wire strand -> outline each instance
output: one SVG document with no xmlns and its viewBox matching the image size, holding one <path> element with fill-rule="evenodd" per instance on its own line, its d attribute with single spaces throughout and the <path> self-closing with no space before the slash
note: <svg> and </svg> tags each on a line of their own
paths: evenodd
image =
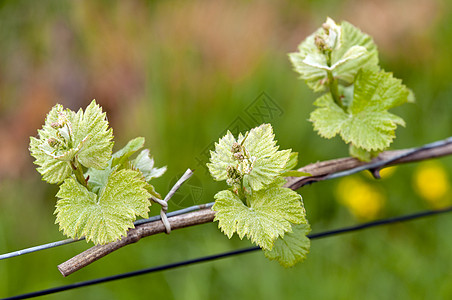
<svg viewBox="0 0 452 300">
<path fill-rule="evenodd" d="M 256 246 L 255 247 L 251 247 L 218 254 L 182 261 L 134 271 L 95 279 L 47 289 L 19 295 L 1 299 L 0 300 L 27 299 L 40 296 L 47 295 L 74 289 L 98 284 L 137 276 L 175 268 L 224 258 L 255 251 L 261 249 Z M 308 235 L 311 240 L 329 237 L 384 225 L 388 225 L 400 222 L 404 222 L 445 213 L 452 212 L 452 206 L 442 209 L 422 211 L 416 213 L 378 220 L 347 227 L 316 233 Z"/>
</svg>

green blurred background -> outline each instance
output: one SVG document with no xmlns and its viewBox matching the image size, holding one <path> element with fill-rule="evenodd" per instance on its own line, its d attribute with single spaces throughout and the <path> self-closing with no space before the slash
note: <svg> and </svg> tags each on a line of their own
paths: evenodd
<svg viewBox="0 0 452 300">
<path fill-rule="evenodd" d="M 315 96 L 296 76 L 286 54 L 295 51 L 297 45 L 329 16 L 338 21 L 347 20 L 374 37 L 379 48 L 381 65 L 403 80 L 416 94 L 417 102 L 392 110 L 407 120 L 407 128 L 398 128 L 393 150 L 421 145 L 452 135 L 452 87 L 452 2 L 427 0 L 269 1 L 51 1 L 2 0 L 0 4 L 0 254 L 65 238 L 59 231 L 53 214 L 57 188 L 40 180 L 27 149 L 29 139 L 43 123 L 46 114 L 56 102 L 72 109 L 84 107 L 94 98 L 102 105 L 114 130 L 117 149 L 135 136 L 144 136 L 158 166 L 168 165 L 168 172 L 154 183 L 162 195 L 186 168 L 196 168 L 195 175 L 170 202 L 170 210 L 213 201 L 213 195 L 225 185 L 213 181 L 205 171 L 206 152 L 226 129 L 243 131 L 262 122 L 272 122 L 280 146 L 300 152 L 300 165 L 346 156 L 348 151 L 340 139 L 325 140 L 315 134 L 308 119 Z M 129 299 L 135 298 L 179 299 L 452 299 L 452 216 L 445 215 L 314 241 L 307 262 L 286 270 L 258 252 L 61 293 L 43 298 L 50 299 Z M 430 162 L 400 166 L 390 171 L 379 182 L 363 174 L 339 180 L 323 182 L 300 189 L 314 233 L 368 220 L 449 205 L 452 200 L 450 184 L 452 157 Z M 118 251 L 64 279 L 58 271 L 57 265 L 91 246 L 83 242 L 0 261 L 0 297 L 8 296 L 250 246 L 236 237 L 229 240 L 212 223 L 148 238 Z M 159 213 L 155 205 L 151 214 Z"/>
</svg>

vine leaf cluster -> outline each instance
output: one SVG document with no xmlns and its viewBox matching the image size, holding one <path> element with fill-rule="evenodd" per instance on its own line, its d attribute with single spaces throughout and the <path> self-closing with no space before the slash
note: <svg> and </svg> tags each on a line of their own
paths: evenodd
<svg viewBox="0 0 452 300">
<path fill-rule="evenodd" d="M 30 137 L 30 151 L 44 180 L 49 183 L 61 184 L 57 195 L 58 200 L 56 204 L 56 220 L 64 234 L 75 239 L 84 236 L 87 241 L 92 241 L 96 244 L 105 244 L 119 239 L 127 234 L 127 230 L 134 227 L 133 222 L 137 216 L 148 217 L 151 196 L 161 198 L 150 183 L 151 179 L 161 176 L 166 171 L 166 167 L 160 168 L 155 168 L 153 159 L 149 156 L 149 150 L 145 149 L 133 160 L 128 159 L 144 146 L 145 139 L 140 137 L 132 140 L 123 148 L 112 155 L 113 141 L 113 134 L 106 117 L 99 105 L 93 100 L 83 113 L 81 109 L 76 113 L 58 104 L 52 108 L 48 114 L 42 129 L 38 130 L 38 138 Z"/>
<path fill-rule="evenodd" d="M 301 195 L 283 186 L 286 182 L 283 176 L 296 167 L 298 154 L 289 150 L 279 150 L 270 124 L 264 124 L 236 137 L 229 132 L 215 144 L 215 151 L 211 151 L 211 160 L 207 165 L 213 178 L 218 181 L 226 180 L 230 188 L 219 192 L 214 196 L 216 202 L 212 208 L 216 212 L 214 220 L 219 222 L 219 227 L 230 239 L 235 232 L 241 239 L 245 236 L 262 248 L 268 258 L 276 260 L 284 266 L 291 266 L 305 258 L 310 246 L 309 239 L 305 237 L 310 231 Z M 307 173 L 299 173 L 300 177 Z"/>
<path fill-rule="evenodd" d="M 378 53 L 377 48 L 371 37 L 365 34 L 349 23 L 344 21 L 339 26 L 331 18 L 327 18 L 326 22 L 315 32 L 299 45 L 298 52 L 289 54 L 290 59 L 295 69 L 313 91 L 324 93 L 314 103 L 318 108 L 311 113 L 310 120 L 313 124 L 314 128 L 322 137 L 329 138 L 339 135 L 349 146 L 350 155 L 364 161 L 369 161 L 389 146 L 395 137 L 395 131 L 398 125 L 405 126 L 405 120 L 387 111 L 414 99 L 412 92 L 390 73 L 382 70 L 378 64 Z"/>
</svg>

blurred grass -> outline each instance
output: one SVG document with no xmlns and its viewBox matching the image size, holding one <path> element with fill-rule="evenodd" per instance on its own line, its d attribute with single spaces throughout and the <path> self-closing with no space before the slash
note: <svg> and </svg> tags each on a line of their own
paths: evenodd
<svg viewBox="0 0 452 300">
<path fill-rule="evenodd" d="M 118 148 L 134 136 L 144 136 L 158 166 L 168 165 L 168 173 L 154 182 L 157 190 L 165 195 L 173 179 L 190 167 L 197 169 L 192 184 L 202 190 L 202 197 L 184 198 L 182 194 L 169 205 L 177 207 L 212 201 L 214 193 L 225 185 L 212 181 L 196 158 L 204 159 L 203 153 L 238 116 L 251 126 L 257 125 L 244 111 L 263 91 L 282 109 L 282 116 L 275 116 L 271 121 L 281 148 L 290 148 L 300 153 L 300 165 L 347 155 L 347 147 L 338 139 L 326 140 L 316 136 L 307 120 L 315 97 L 297 77 L 286 56 L 328 15 L 336 19 L 346 19 L 375 37 L 382 65 L 404 81 L 416 94 L 418 102 L 393 110 L 407 121 L 407 127 L 398 129 L 393 149 L 416 146 L 449 136 L 452 131 L 451 113 L 452 79 L 450 50 L 452 46 L 451 5 L 445 1 L 380 1 L 375 12 L 376 1 L 312 1 L 288 2 L 130 1 L 126 2 L 88 1 L 3 1 L 0 5 L 0 251 L 4 253 L 64 238 L 54 223 L 55 187 L 40 181 L 27 150 L 28 136 L 35 135 L 50 107 L 59 102 L 73 109 L 84 107 L 94 97 L 106 109 L 114 131 Z M 307 262 L 287 270 L 256 253 L 61 293 L 45 299 L 127 299 L 146 296 L 162 299 L 228 299 L 232 298 L 291 299 L 378 299 L 390 297 L 400 299 L 446 299 L 452 297 L 449 271 L 452 265 L 451 217 L 446 215 L 403 224 L 377 228 L 354 234 L 314 241 Z M 216 229 L 217 224 L 208 224 L 146 239 L 119 251 L 66 278 L 62 278 L 55 266 L 90 246 L 83 242 L 10 259 L 0 262 L 0 297 L 7 296 L 249 246 L 248 242 L 235 237 L 229 240 Z M 356 217 L 337 201 L 335 191 L 341 181 L 327 181 L 300 189 L 314 232 L 357 223 Z M 386 200 L 380 216 L 392 216 L 430 208 L 413 186 L 416 164 L 398 167 L 393 176 L 377 181 L 358 175 L 381 191 Z M 451 179 L 451 157 L 438 160 Z"/>
</svg>

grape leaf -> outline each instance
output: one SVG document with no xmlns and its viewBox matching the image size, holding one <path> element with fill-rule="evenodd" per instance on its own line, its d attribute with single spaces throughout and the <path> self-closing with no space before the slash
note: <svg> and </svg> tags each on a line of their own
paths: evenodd
<svg viewBox="0 0 452 300">
<path fill-rule="evenodd" d="M 147 149 L 143 149 L 134 161 L 132 162 L 132 166 L 136 169 L 140 170 L 145 178 L 145 179 L 148 183 L 151 179 L 160 177 L 166 172 L 167 168 L 166 166 L 159 168 L 155 168 L 154 165 L 154 159 L 150 156 L 149 152 L 151 152 Z"/>
<path fill-rule="evenodd" d="M 370 152 L 363 149 L 357 147 L 352 144 L 350 144 L 349 151 L 350 155 L 353 157 L 357 158 L 362 161 L 366 162 L 370 162 L 374 157 L 378 156 L 378 152 L 376 151 L 370 151 Z"/>
<path fill-rule="evenodd" d="M 45 122 L 42 129 L 38 131 L 38 139 L 33 137 L 30 140 L 30 145 L 29 149 L 38 166 L 38 170 L 42 175 L 44 180 L 50 183 L 60 183 L 72 173 L 71 163 L 77 158 L 85 167 L 94 167 L 100 169 L 106 166 L 111 156 L 111 150 L 113 145 L 112 138 L 112 130 L 108 128 L 108 123 L 104 114 L 94 99 L 84 113 L 81 109 L 76 113 L 67 109 L 66 110 L 59 104 L 55 105 L 47 115 Z"/>
<path fill-rule="evenodd" d="M 91 190 L 96 193 L 101 189 L 106 186 L 111 173 L 119 169 L 127 162 L 128 162 L 128 158 L 132 155 L 138 150 L 143 147 L 145 139 L 141 137 L 138 137 L 128 142 L 126 146 L 114 153 L 108 162 L 107 166 L 102 169 L 89 168 L 85 174 L 85 177 L 88 178 L 88 184 Z"/>
<path fill-rule="evenodd" d="M 285 167 L 284 172 L 287 171 L 289 171 L 295 169 L 298 163 L 298 152 L 291 152 L 289 158 Z"/>
<path fill-rule="evenodd" d="M 344 63 L 338 64 L 333 73 L 334 76 L 343 81 L 349 84 L 353 83 L 355 77 L 360 68 L 371 69 L 378 72 L 378 53 L 377 48 L 373 40 L 369 35 L 365 34 L 351 24 L 345 21 L 341 22 L 341 23 L 341 29 L 342 33 L 341 38 L 341 46 L 332 52 L 332 61 L 334 65 L 345 58 L 350 57 Z"/>
<path fill-rule="evenodd" d="M 37 169 L 39 173 L 43 176 L 43 180 L 50 183 L 59 183 L 64 181 L 72 172 L 71 166 L 67 158 L 70 157 L 69 160 L 73 158 L 78 150 L 68 149 L 63 143 L 63 138 L 59 135 L 59 131 L 51 126 L 59 121 L 61 115 L 64 111 L 63 107 L 57 103 L 47 115 L 43 128 L 38 130 L 38 138 L 32 137 L 31 136 L 29 149 L 31 154 L 35 159 L 34 163 L 39 166 Z M 58 142 L 58 147 L 52 147 L 48 141 L 53 140 Z"/>
<path fill-rule="evenodd" d="M 330 94 L 326 94 L 316 100 L 314 104 L 319 107 L 311 113 L 310 120 L 314 125 L 314 129 L 322 136 L 326 138 L 331 138 L 338 134 L 340 134 L 344 141 L 353 145 L 366 151 L 380 151 L 388 147 L 394 138 L 397 125 L 405 126 L 403 119 L 386 111 L 389 109 L 402 104 L 406 102 L 409 94 L 408 89 L 402 84 L 400 80 L 393 77 L 391 73 L 383 72 L 385 71 L 374 72 L 370 70 L 361 70 L 357 75 L 355 81 L 353 99 L 347 111 L 345 111 L 335 104 Z"/>
<path fill-rule="evenodd" d="M 88 178 L 88 185 L 90 190 L 95 193 L 99 194 L 100 190 L 104 188 L 107 185 L 110 175 L 119 168 L 117 166 L 113 168 L 109 166 L 105 168 L 100 170 L 93 168 L 89 168 L 85 174 L 84 173 L 85 178 Z"/>
<path fill-rule="evenodd" d="M 31 154 L 35 159 L 34 163 L 39 166 L 37 169 L 40 174 L 42 175 L 42 179 L 47 182 L 52 184 L 57 183 L 63 182 L 66 178 L 72 174 L 72 169 L 70 163 L 67 161 L 61 161 L 50 157 L 39 148 L 41 141 L 31 136 L 30 141 L 30 150 Z"/>
<path fill-rule="evenodd" d="M 146 181 L 145 189 L 152 195 L 156 197 L 161 198 L 160 194 L 156 192 L 153 186 L 149 182 L 152 178 L 161 177 L 166 170 L 166 167 L 158 168 L 154 168 L 154 160 L 149 155 L 149 149 L 144 149 L 137 157 L 137 158 L 128 164 L 129 160 L 127 159 L 131 156 L 144 145 L 144 138 L 138 137 L 128 142 L 126 146 L 113 154 L 108 164 L 104 169 L 100 170 L 89 168 L 85 175 L 85 177 L 89 178 L 88 185 L 93 192 L 97 192 L 105 186 L 111 173 L 124 168 L 132 169 L 140 171 L 142 176 L 143 181 Z"/>
<path fill-rule="evenodd" d="M 138 137 L 136 138 L 131 140 L 121 149 L 113 154 L 111 160 L 112 160 L 111 165 L 112 166 L 121 166 L 126 162 L 127 162 L 130 156 L 131 156 L 140 149 L 144 146 L 145 140 L 143 137 Z"/>
<path fill-rule="evenodd" d="M 322 68 L 316 67 L 315 64 L 323 66 L 327 65 L 326 58 L 323 54 L 319 53 L 317 48 L 314 43 L 315 33 L 307 38 L 303 43 L 298 46 L 299 52 L 289 54 L 289 58 L 296 72 L 300 73 L 300 78 L 306 81 L 306 83 L 313 91 L 318 92 L 324 91 L 326 88 L 326 84 L 327 72 Z"/>
<path fill-rule="evenodd" d="M 245 135 L 240 134 L 237 141 L 229 131 L 219 142 L 215 144 L 215 151 L 211 151 L 211 157 L 210 161 L 207 165 L 213 177 L 217 180 L 223 180 L 227 179 L 227 170 L 228 166 L 236 167 L 239 163 L 233 158 L 232 148 L 234 143 L 242 144 L 251 157 L 252 162 L 251 169 L 248 173 L 244 174 L 248 183 L 253 190 L 259 190 L 272 182 L 285 169 L 290 157 L 291 150 L 284 150 L 278 151 L 274 137 L 273 130 L 270 124 L 265 124 L 252 129 Z"/>
<path fill-rule="evenodd" d="M 279 237 L 283 237 L 286 232 L 291 232 L 292 228 L 291 223 L 297 224 L 306 223 L 305 212 L 300 195 L 293 191 L 287 188 L 277 187 L 272 187 L 268 189 L 254 192 L 249 198 L 251 207 L 245 206 L 243 202 L 233 193 L 227 190 L 218 192 L 215 196 L 215 203 L 212 209 L 216 212 L 215 217 L 215 221 L 219 221 L 219 227 L 230 239 L 235 231 L 241 239 L 245 236 L 265 250 L 271 250 L 275 240 Z"/>
<path fill-rule="evenodd" d="M 309 224 L 306 223 L 292 226 L 293 231 L 285 234 L 284 238 L 278 238 L 275 242 L 272 250 L 265 250 L 264 252 L 265 256 L 271 260 L 275 260 L 279 262 L 282 266 L 287 267 L 292 267 L 297 263 L 301 262 L 305 260 L 310 248 L 310 239 L 306 236 L 311 230 Z"/>
<path fill-rule="evenodd" d="M 298 163 L 298 152 L 291 152 L 287 163 L 285 168 L 280 175 L 283 177 L 296 177 L 307 176 L 311 176 L 311 174 L 306 172 L 302 172 L 295 169 Z"/>
<path fill-rule="evenodd" d="M 67 178 L 61 186 L 57 196 L 59 199 L 56 205 L 55 215 L 57 214 L 56 220 L 64 234 L 73 238 L 78 238 L 85 236 L 87 241 L 92 241 L 96 244 L 105 244 L 117 240 L 126 235 L 127 230 L 134 227 L 133 222 L 137 215 L 147 218 L 150 204 L 148 199 L 150 195 L 144 187 L 147 184 L 141 179 L 141 175 L 138 171 L 130 170 L 121 170 L 110 174 L 104 189 L 100 190 L 98 194 L 89 191 L 79 183 L 72 177 Z"/>
<path fill-rule="evenodd" d="M 231 150 L 236 140 L 230 131 L 227 131 L 227 133 L 224 137 L 220 139 L 218 143 L 215 143 L 215 150 L 210 152 L 211 156 L 210 161 L 212 163 L 207 163 L 207 166 L 213 178 L 218 181 L 225 180 L 227 179 L 227 167 L 231 165 L 235 165 L 237 162 L 234 160 L 233 155 Z"/>
<path fill-rule="evenodd" d="M 108 129 L 108 122 L 106 118 L 106 114 L 102 112 L 101 108 L 94 99 L 88 106 L 84 112 L 80 109 L 71 119 L 73 135 L 73 144 L 77 145 L 84 141 L 84 144 L 77 156 L 80 163 L 88 168 L 92 168 L 101 169 L 106 167 L 110 158 L 111 158 L 113 145 L 112 138 L 113 138 L 112 129 Z"/>
<path fill-rule="evenodd" d="M 252 171 L 247 175 L 249 184 L 253 190 L 260 190 L 273 181 L 285 168 L 290 157 L 291 150 L 285 150 L 277 151 L 279 147 L 276 146 L 276 140 L 274 140 L 275 135 L 274 135 L 273 130 L 270 124 L 263 124 L 258 127 L 251 129 L 248 136 L 244 142 L 244 146 L 249 152 L 251 156 L 256 158 L 252 168 Z M 243 141 L 239 136 L 239 144 Z"/>
<path fill-rule="evenodd" d="M 331 49 L 331 62 L 328 61 L 328 54 L 320 50 L 316 44 L 316 38 L 325 36 L 325 32 L 322 27 L 305 39 L 298 47 L 298 52 L 288 54 L 296 72 L 300 73 L 300 78 L 306 81 L 307 85 L 316 92 L 325 91 L 328 80 L 328 70 L 334 77 L 347 84 L 352 84 L 355 76 L 360 68 L 373 68 L 378 71 L 378 53 L 375 45 L 371 37 L 363 33 L 348 22 L 342 22 L 340 26 L 336 25 L 333 20 L 327 18 L 326 24 L 330 27 L 329 32 L 340 30 L 340 33 L 335 33 L 339 41 L 329 44 L 330 37 L 325 38 L 327 43 Z"/>
</svg>

